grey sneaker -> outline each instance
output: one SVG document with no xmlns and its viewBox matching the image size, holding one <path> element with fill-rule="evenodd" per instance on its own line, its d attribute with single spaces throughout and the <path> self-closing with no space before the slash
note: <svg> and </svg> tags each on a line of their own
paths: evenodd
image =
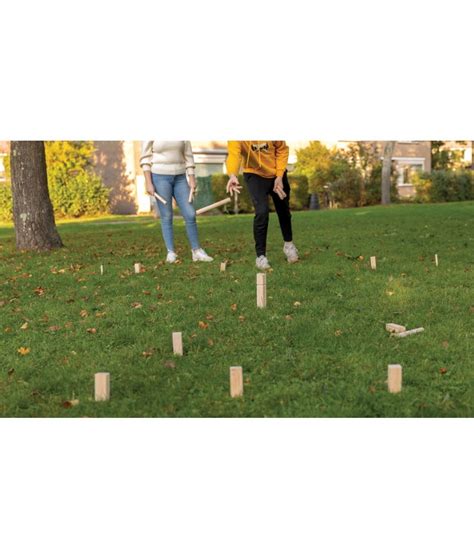
<svg viewBox="0 0 474 559">
<path fill-rule="evenodd" d="M 175 263 L 177 260 L 177 254 L 173 251 L 168 251 L 166 259 L 166 263 Z"/>
<path fill-rule="evenodd" d="M 260 269 L 261 270 L 267 270 L 271 267 L 267 258 L 265 255 L 262 255 L 256 258 L 256 267 Z"/>
<path fill-rule="evenodd" d="M 197 248 L 199 249 L 194 249 L 192 252 L 192 259 L 195 263 L 197 261 L 210 262 L 214 260 L 214 259 L 205 252 L 203 248 Z"/>
<path fill-rule="evenodd" d="M 283 251 L 286 256 L 289 263 L 294 263 L 298 261 L 299 259 L 298 252 L 293 242 L 288 243 L 286 241 L 283 248 Z"/>
</svg>

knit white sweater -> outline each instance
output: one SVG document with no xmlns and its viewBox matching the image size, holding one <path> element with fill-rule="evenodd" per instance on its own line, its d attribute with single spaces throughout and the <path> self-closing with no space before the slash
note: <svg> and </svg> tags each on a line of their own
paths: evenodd
<svg viewBox="0 0 474 559">
<path fill-rule="evenodd" d="M 194 175 L 195 167 L 191 144 L 189 141 L 143 141 L 142 146 L 140 164 L 144 172 L 147 170 L 155 174 L 170 175 L 175 175 L 182 174 L 186 172 L 190 175 Z"/>
</svg>

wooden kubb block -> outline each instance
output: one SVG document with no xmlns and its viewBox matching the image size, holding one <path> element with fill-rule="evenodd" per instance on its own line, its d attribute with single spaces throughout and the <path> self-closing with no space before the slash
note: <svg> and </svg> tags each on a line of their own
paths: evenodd
<svg viewBox="0 0 474 559">
<path fill-rule="evenodd" d="M 243 374 L 241 366 L 231 366 L 230 369 L 230 394 L 232 398 L 239 397 L 243 396 Z"/>
<path fill-rule="evenodd" d="M 376 268 L 376 258 L 375 256 L 371 256 L 370 259 L 370 263 L 371 269 L 375 270 Z"/>
<path fill-rule="evenodd" d="M 397 364 L 393 364 L 388 366 L 388 391 L 391 393 L 397 393 L 401 392 L 402 386 L 402 369 L 401 365 Z"/>
<path fill-rule="evenodd" d="M 257 307 L 262 308 L 266 307 L 266 273 L 258 273 L 256 282 L 257 292 Z"/>
<path fill-rule="evenodd" d="M 110 399 L 110 373 L 106 372 L 100 372 L 95 374 L 95 401 L 105 401 Z"/>
<path fill-rule="evenodd" d="M 180 332 L 172 332 L 173 354 L 182 356 L 183 354 L 183 348 L 182 333 Z"/>
<path fill-rule="evenodd" d="M 142 269 L 142 267 L 140 263 L 135 263 L 134 266 L 134 270 L 136 274 L 137 274 L 141 273 Z"/>
</svg>

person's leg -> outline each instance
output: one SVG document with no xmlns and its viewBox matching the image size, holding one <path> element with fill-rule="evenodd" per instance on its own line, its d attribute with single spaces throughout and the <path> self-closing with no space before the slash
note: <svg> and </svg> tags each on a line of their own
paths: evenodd
<svg viewBox="0 0 474 559">
<path fill-rule="evenodd" d="M 290 208 L 289 204 L 290 196 L 290 187 L 286 171 L 283 176 L 283 184 L 286 197 L 282 200 L 272 189 L 271 194 L 279 220 L 280 227 L 284 241 L 287 242 L 292 242 L 292 225 Z"/>
<path fill-rule="evenodd" d="M 160 200 L 156 200 L 160 214 L 162 233 L 165 244 L 168 251 L 174 252 L 173 219 L 172 197 L 173 187 L 173 182 L 174 177 L 167 175 L 160 175 L 152 173 L 152 180 L 156 193 L 166 200 L 167 204 L 163 204 Z"/>
<path fill-rule="evenodd" d="M 268 196 L 273 184 L 273 180 L 265 178 L 253 173 L 245 173 L 244 178 L 251 198 L 254 206 L 255 212 L 254 223 L 253 227 L 256 253 L 258 257 L 266 255 L 266 245 L 269 217 L 269 203 Z"/>
<path fill-rule="evenodd" d="M 190 191 L 186 176 L 184 173 L 175 177 L 173 193 L 185 222 L 187 235 L 192 249 L 195 250 L 200 248 L 198 237 L 196 218 L 196 212 L 194 206 L 189 201 L 189 191 Z"/>
</svg>

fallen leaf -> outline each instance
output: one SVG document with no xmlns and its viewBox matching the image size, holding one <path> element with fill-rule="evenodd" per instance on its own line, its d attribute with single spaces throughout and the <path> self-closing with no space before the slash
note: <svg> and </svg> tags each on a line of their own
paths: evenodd
<svg viewBox="0 0 474 559">
<path fill-rule="evenodd" d="M 145 295 L 151 295 L 151 291 L 145 290 L 144 290 L 141 292 Z"/>
<path fill-rule="evenodd" d="M 89 328 L 88 327 L 87 332 L 91 334 L 96 334 L 97 332 L 96 328 Z"/>
<path fill-rule="evenodd" d="M 245 321 L 245 316 L 243 315 L 240 315 L 238 318 L 240 319 L 238 320 L 242 322 Z"/>
<path fill-rule="evenodd" d="M 95 313 L 95 316 L 98 318 L 102 318 L 106 316 L 106 312 L 104 311 L 99 311 Z"/>
<path fill-rule="evenodd" d="M 301 302 L 297 301 L 295 301 L 293 305 L 295 306 L 293 307 L 297 307 L 301 306 Z"/>
<path fill-rule="evenodd" d="M 210 347 L 214 346 L 214 341 L 212 339 L 208 339 L 207 342 Z"/>
<path fill-rule="evenodd" d="M 149 357 L 153 355 L 154 351 L 152 350 L 146 350 L 148 351 L 143 351 L 142 354 L 144 357 Z"/>
<path fill-rule="evenodd" d="M 206 315 L 206 319 L 209 320 L 213 320 L 214 318 L 215 317 L 211 314 L 207 314 L 209 315 Z"/>
<path fill-rule="evenodd" d="M 53 332 L 56 331 L 60 330 L 61 327 L 57 325 L 53 325 L 49 327 L 48 326 L 48 330 Z"/>
<path fill-rule="evenodd" d="M 68 409 L 78 405 L 79 404 L 79 400 L 77 399 L 73 399 L 75 400 L 67 400 L 62 403 L 62 407 L 66 409 Z"/>
<path fill-rule="evenodd" d="M 142 308 L 142 304 L 138 302 L 133 302 L 131 305 L 132 308 L 137 309 Z"/>
<path fill-rule="evenodd" d="M 287 320 L 293 320 L 292 316 L 290 315 L 286 315 L 285 318 Z"/>
<path fill-rule="evenodd" d="M 30 348 L 25 347 L 21 347 L 16 351 L 21 355 L 26 355 L 30 353 Z"/>
<path fill-rule="evenodd" d="M 339 329 L 335 331 L 335 336 L 339 336 L 342 335 L 342 330 Z"/>
<path fill-rule="evenodd" d="M 81 310 L 80 312 L 80 316 L 83 318 L 85 318 L 89 316 L 89 314 L 87 310 Z"/>
<path fill-rule="evenodd" d="M 39 296 L 43 296 L 45 292 L 45 289 L 41 287 L 38 287 L 34 289 L 35 294 L 37 294 Z"/>
<path fill-rule="evenodd" d="M 447 368 L 443 367 L 442 366 L 439 370 L 440 374 L 444 375 L 445 374 L 447 373 Z"/>
<path fill-rule="evenodd" d="M 203 329 L 207 329 L 209 325 L 209 324 L 203 321 L 199 321 L 198 325 L 199 327 L 199 328 Z"/>
<path fill-rule="evenodd" d="M 4 332 L 8 333 L 12 331 L 12 328 L 10 327 L 5 327 L 4 330 Z"/>
<path fill-rule="evenodd" d="M 27 322 L 23 323 L 21 327 L 19 328 L 23 330 L 24 330 L 28 329 L 29 325 L 29 324 L 30 323 Z"/>
<path fill-rule="evenodd" d="M 235 302 L 233 305 L 232 303 L 230 307 L 232 311 L 236 311 L 237 309 L 237 305 Z"/>
<path fill-rule="evenodd" d="M 73 323 L 69 321 L 65 323 L 64 327 L 67 329 L 68 329 L 72 328 L 73 324 Z"/>
</svg>

